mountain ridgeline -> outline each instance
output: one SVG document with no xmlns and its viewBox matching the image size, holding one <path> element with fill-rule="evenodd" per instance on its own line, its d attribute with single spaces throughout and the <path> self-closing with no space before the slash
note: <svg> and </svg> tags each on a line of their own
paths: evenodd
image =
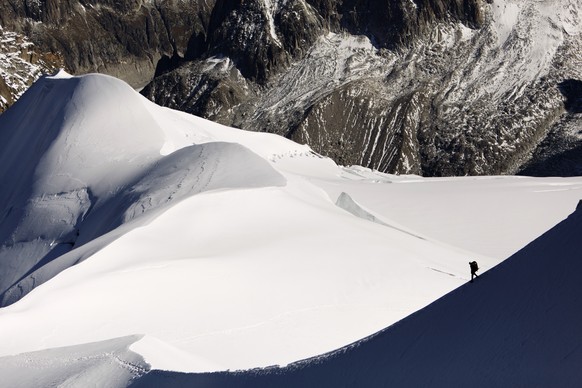
<svg viewBox="0 0 582 388">
<path fill-rule="evenodd" d="M 156 103 L 239 128 L 277 133 L 304 144 L 344 165 L 356 164 L 392 173 L 410 173 L 432 176 L 526 173 L 533 175 L 578 175 L 577 150 L 582 146 L 580 134 L 579 88 L 568 87 L 582 80 L 581 4 L 574 0 L 563 0 L 558 3 L 511 0 L 286 0 L 129 1 L 89 0 L 46 1 L 0 0 L 0 24 L 6 29 L 27 35 L 41 51 L 61 56 L 68 70 L 74 73 L 97 71 L 112 74 L 144 89 L 141 93 Z"/>
</svg>

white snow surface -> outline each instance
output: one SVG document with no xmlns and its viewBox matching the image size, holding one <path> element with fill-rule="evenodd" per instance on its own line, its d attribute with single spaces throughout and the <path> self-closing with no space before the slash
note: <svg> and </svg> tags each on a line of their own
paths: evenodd
<svg viewBox="0 0 582 388">
<path fill-rule="evenodd" d="M 28 284 L 35 288 L 20 300 L 0 310 L 0 369 L 12 375 L 26 374 L 31 366 L 44 385 L 60 383 L 62 365 L 79 359 L 78 352 L 103 355 L 118 354 L 124 365 L 118 381 L 125 382 L 148 368 L 189 372 L 242 369 L 289 363 L 336 349 L 395 323 L 468 281 L 468 261 L 475 259 L 486 272 L 571 213 L 582 196 L 582 178 L 553 178 L 499 177 L 428 179 L 414 176 L 392 176 L 355 166 L 341 167 L 300 145 L 275 135 L 237 130 L 154 105 L 117 79 L 101 75 L 72 77 L 62 73 L 39 80 L 0 120 L 0 220 L 0 276 L 14 293 Z M 58 353 L 50 373 L 44 374 L 42 358 Z M 92 364 L 99 375 L 121 364 Z"/>
<path fill-rule="evenodd" d="M 138 378 L 136 386 L 157 388 L 183 386 L 259 388 L 266 387 L 292 388 L 345 387 L 484 387 L 577 387 L 582 379 L 582 338 L 579 334 L 582 320 L 579 298 L 582 288 L 578 275 L 581 265 L 579 258 L 582 242 L 579 236 L 582 225 L 582 201 L 573 214 L 499 265 L 473 282 L 460 287 L 421 310 L 384 330 L 335 351 L 281 368 L 271 368 L 234 373 L 187 374 L 153 371 Z"/>
</svg>

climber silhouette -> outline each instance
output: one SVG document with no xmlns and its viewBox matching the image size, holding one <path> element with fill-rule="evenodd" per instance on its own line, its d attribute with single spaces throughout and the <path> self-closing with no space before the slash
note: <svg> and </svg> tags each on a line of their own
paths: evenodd
<svg viewBox="0 0 582 388">
<path fill-rule="evenodd" d="M 478 265 L 476 261 L 471 261 L 469 263 L 471 271 L 471 281 L 469 282 L 473 282 L 473 278 L 476 277 L 478 278 L 479 277 L 476 272 L 480 269 L 479 268 Z"/>
</svg>

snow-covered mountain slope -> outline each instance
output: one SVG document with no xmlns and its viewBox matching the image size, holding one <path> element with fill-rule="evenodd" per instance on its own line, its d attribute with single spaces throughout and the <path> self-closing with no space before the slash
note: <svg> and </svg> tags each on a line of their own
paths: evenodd
<svg viewBox="0 0 582 388">
<path fill-rule="evenodd" d="M 282 369 L 276 368 L 239 373 L 222 373 L 193 375 L 154 371 L 134 382 L 133 387 L 156 387 L 188 385 L 210 387 L 353 387 L 373 387 L 383 386 L 416 387 L 425 386 L 438 387 L 545 386 L 577 387 L 582 379 L 582 372 L 579 367 L 582 360 L 582 314 L 580 298 L 582 287 L 578 274 L 582 269 L 579 253 L 582 249 L 582 241 L 579 237 L 582 229 L 582 202 L 571 216 L 498 266 L 469 284 L 459 288 L 416 313 L 375 335 L 326 355 L 297 363 Z"/>
<path fill-rule="evenodd" d="M 239 144 L 214 142 L 206 145 L 193 145 L 194 136 L 204 136 L 203 132 L 192 136 L 175 131 L 180 125 L 180 115 L 174 115 L 173 121 L 178 123 L 167 133 L 163 110 L 141 97 L 125 83 L 107 76 L 89 75 L 77 78 L 62 76 L 46 77 L 34 85 L 11 110 L 0 116 L 1 162 L 0 179 L 3 183 L 0 199 L 2 210 L 0 261 L 2 266 L 0 282 L 3 305 L 15 301 L 31 289 L 67 266 L 82 259 L 78 253 L 61 258 L 64 254 L 142 215 L 197 192 L 225 187 L 250 187 L 284 184 L 284 178 L 270 167 L 266 161 Z M 278 141 L 293 144 L 283 139 L 273 137 Z M 69 264 L 59 265 L 64 260 Z"/>
<path fill-rule="evenodd" d="M 303 146 L 276 135 L 234 129 L 152 104 L 120 80 L 99 74 L 75 77 L 62 73 L 41 79 L 8 111 L 0 117 L 0 218 L 1 222 L 0 275 L 4 306 L 0 311 L 0 364 L 17 375 L 32 367 L 45 386 L 77 376 L 59 373 L 71 362 L 81 368 L 85 359 L 96 360 L 87 371 L 106 374 L 110 366 L 122 382 L 149 368 L 190 372 L 248 368 L 289 363 L 336 349 L 366 336 L 404 318 L 468 281 L 468 259 L 477 259 L 485 272 L 572 212 L 582 194 L 582 178 L 546 179 L 506 177 L 441 179 L 388 175 L 360 167 L 340 167 Z M 47 368 L 54 372 L 44 374 L 45 358 L 54 358 Z"/>
</svg>

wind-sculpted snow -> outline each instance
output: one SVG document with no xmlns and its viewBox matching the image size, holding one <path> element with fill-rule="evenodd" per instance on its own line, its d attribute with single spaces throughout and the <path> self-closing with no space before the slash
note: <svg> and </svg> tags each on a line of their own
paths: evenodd
<svg viewBox="0 0 582 388">
<path fill-rule="evenodd" d="M 173 151 L 166 143 L 172 129 L 163 128 L 155 119 L 155 107 L 121 81 L 105 76 L 90 75 L 77 78 L 62 75 L 41 80 L 9 111 L 0 119 L 1 159 L 0 179 L 5 187 L 0 193 L 0 275 L 0 293 L 4 305 L 12 303 L 63 269 L 81 260 L 82 254 L 78 253 L 59 260 L 60 256 L 145 214 L 200 192 L 227 187 L 258 187 L 284 184 L 284 178 L 270 167 L 266 161 L 240 144 L 218 143 L 185 146 L 185 142 L 175 147 L 185 147 L 165 156 L 160 155 L 160 150 Z"/>
<path fill-rule="evenodd" d="M 26 218 L 18 227 L 19 234 L 23 236 L 57 236 L 61 238 L 47 244 L 46 237 L 41 237 L 36 241 L 29 241 L 24 237 L 24 242 L 7 247 L 2 252 L 8 259 L 15 256 L 15 252 L 27 253 L 28 246 L 40 246 L 50 250 L 37 263 L 3 293 L 3 305 L 13 303 L 31 290 L 70 266 L 76 264 L 122 233 L 118 230 L 95 243 L 82 247 L 84 243 L 123 226 L 122 230 L 129 230 L 128 223 L 139 219 L 141 223 L 165 210 L 168 206 L 192 195 L 205 191 L 230 188 L 246 188 L 284 185 L 285 179 L 255 154 L 238 144 L 224 143 L 209 143 L 203 145 L 186 147 L 164 157 L 148 170 L 134 183 L 121 188 L 112 196 L 90 210 L 88 199 L 77 196 L 66 202 L 62 196 L 49 196 L 42 203 L 29 203 L 31 216 Z M 21 273 L 31 265 L 30 260 L 16 263 Z M 67 214 L 72 215 L 70 219 L 65 218 Z M 58 223 L 53 222 L 58 216 Z M 36 255 L 43 254 L 37 251 Z"/>
<path fill-rule="evenodd" d="M 369 212 L 364 209 L 359 205 L 346 193 L 342 192 L 336 201 L 336 205 L 341 208 L 360 218 L 364 219 L 381 224 L 386 225 L 385 223 L 380 220 L 375 216 Z"/>
<path fill-rule="evenodd" d="M 79 345 L 24 354 L 12 357 L 0 357 L 0 372 L 3 376 L 2 385 L 7 387 L 66 386 L 78 387 L 87 386 L 114 387 L 124 387 L 130 385 L 131 381 L 149 371 L 149 366 L 140 355 L 129 350 L 130 346 L 140 340 L 140 336 L 129 336 L 95 343 Z"/>
<path fill-rule="evenodd" d="M 393 228 L 404 233 L 406 233 L 418 238 L 423 239 L 423 237 L 410 232 L 403 229 L 403 228 L 392 225 L 389 225 L 367 210 L 363 208 L 357 203 L 346 193 L 342 192 L 338 198 L 336 202 L 337 206 L 360 218 L 388 227 Z"/>
<path fill-rule="evenodd" d="M 260 369 L 243 372 L 194 375 L 152 371 L 134 382 L 131 387 L 167 387 L 185 385 L 212 387 L 378 387 L 382 386 L 415 387 L 427 386 L 434 387 L 548 386 L 577 387 L 582 379 L 582 339 L 580 332 L 582 317 L 579 298 L 582 292 L 582 285 L 578 275 L 582 269 L 579 258 L 582 242 L 579 236 L 582 229 L 582 202 L 574 214 L 498 266 L 479 277 L 471 284 L 466 284 L 409 317 L 367 338 L 330 353 L 281 368 Z"/>
<path fill-rule="evenodd" d="M 128 196 L 136 199 L 124 201 L 132 205 L 125 211 L 123 223 L 150 209 L 157 209 L 174 200 L 179 200 L 200 192 L 228 188 L 246 188 L 272 186 L 279 186 L 285 184 L 285 179 L 271 168 L 268 163 L 241 145 L 234 143 L 209 143 L 204 145 L 185 147 L 163 158 L 144 174 L 143 178 L 130 188 Z"/>
</svg>

